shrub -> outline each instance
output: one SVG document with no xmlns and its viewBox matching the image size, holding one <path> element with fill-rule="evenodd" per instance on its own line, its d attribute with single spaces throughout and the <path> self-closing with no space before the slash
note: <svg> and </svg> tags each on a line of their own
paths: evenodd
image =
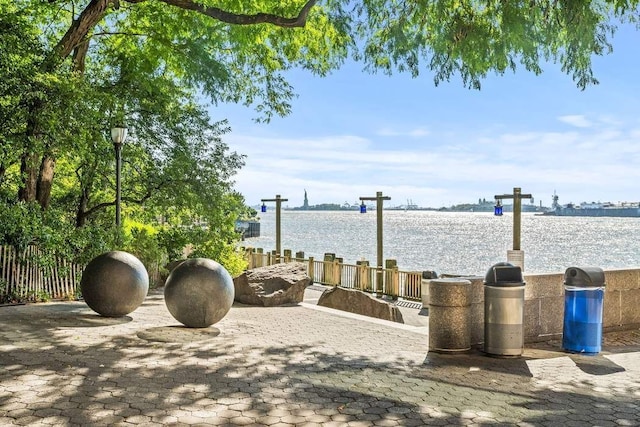
<svg viewBox="0 0 640 427">
<path fill-rule="evenodd" d="M 167 251 L 161 245 L 158 238 L 158 230 L 151 225 L 131 221 L 126 222 L 124 250 L 136 256 L 145 266 L 149 274 L 150 284 L 152 287 L 164 284 L 161 278 L 166 272 L 164 268 L 168 261 Z"/>
<path fill-rule="evenodd" d="M 193 251 L 190 255 L 190 257 L 202 257 L 212 259 L 218 262 L 229 272 L 232 277 L 236 277 L 246 269 L 247 265 L 242 253 L 240 251 L 235 245 L 229 244 L 221 244 L 214 239 L 209 239 L 194 247 Z"/>
</svg>

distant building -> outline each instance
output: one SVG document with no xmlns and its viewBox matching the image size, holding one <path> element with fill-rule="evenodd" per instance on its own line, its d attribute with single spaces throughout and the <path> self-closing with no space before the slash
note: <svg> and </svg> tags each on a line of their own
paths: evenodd
<svg viewBox="0 0 640 427">
<path fill-rule="evenodd" d="M 235 223 L 235 231 L 241 234 L 241 239 L 244 240 L 245 238 L 260 237 L 260 225 L 259 221 L 250 220 L 246 221 L 242 220 L 237 220 Z"/>
<path fill-rule="evenodd" d="M 308 195 L 306 189 L 304 191 L 304 201 L 302 206 L 295 207 L 291 208 L 283 208 L 286 210 L 291 210 L 298 211 L 302 210 L 315 211 L 330 211 L 351 210 L 355 210 L 359 209 L 359 205 L 351 205 L 345 201 L 345 205 L 341 205 L 334 203 L 327 203 L 315 205 L 310 205 L 308 199 Z"/>
</svg>

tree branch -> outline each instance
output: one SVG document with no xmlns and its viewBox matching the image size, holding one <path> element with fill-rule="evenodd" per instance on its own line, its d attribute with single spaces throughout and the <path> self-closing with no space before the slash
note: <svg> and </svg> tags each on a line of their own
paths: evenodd
<svg viewBox="0 0 640 427">
<path fill-rule="evenodd" d="M 215 7 L 211 7 L 196 3 L 191 0 L 158 0 L 172 6 L 187 10 L 191 10 L 210 17 L 225 23 L 237 25 L 252 25 L 266 23 L 285 28 L 304 27 L 310 10 L 315 5 L 318 0 L 308 0 L 301 9 L 299 13 L 296 17 L 290 18 L 268 13 L 259 13 L 251 15 L 231 13 Z M 126 0 L 130 3 L 141 3 L 148 0 Z"/>
<path fill-rule="evenodd" d="M 85 40 L 77 45 L 78 46 L 74 49 L 72 58 L 73 62 L 73 69 L 80 74 L 84 74 L 85 70 L 86 55 L 87 55 L 89 48 L 89 40 Z"/>
<path fill-rule="evenodd" d="M 111 202 L 104 202 L 94 206 L 83 213 L 85 218 L 90 216 L 97 211 L 110 206 L 114 206 L 115 205 L 115 201 Z"/>
<path fill-rule="evenodd" d="M 123 32 L 94 32 L 91 37 L 109 36 L 116 35 L 130 36 L 139 37 L 148 37 L 148 34 L 139 33 Z"/>
<path fill-rule="evenodd" d="M 71 54 L 72 51 L 84 41 L 87 35 L 100 21 L 104 16 L 111 0 L 92 0 L 74 21 L 65 34 L 56 45 L 53 50 L 45 60 L 44 67 L 46 71 L 50 71 L 54 69 Z"/>
<path fill-rule="evenodd" d="M 190 0 L 158 0 L 175 7 L 200 13 L 222 22 L 235 25 L 252 25 L 266 23 L 285 28 L 301 27 L 305 26 L 309 12 L 318 0 L 307 0 L 296 17 L 290 18 L 268 13 L 259 13 L 251 15 L 231 13 L 218 8 L 205 6 Z M 75 20 L 44 62 L 44 70 L 49 71 L 54 69 L 72 53 L 74 49 L 86 40 L 87 35 L 103 18 L 113 0 L 91 0 L 85 8 Z M 142 3 L 149 0 L 126 0 L 131 4 Z"/>
<path fill-rule="evenodd" d="M 152 197 L 154 192 L 160 189 L 166 185 L 167 181 L 163 181 L 148 189 L 145 193 L 141 195 L 139 199 L 135 199 L 130 197 L 122 197 L 120 201 L 125 202 L 134 203 L 138 205 L 142 205 L 146 201 Z M 83 215 L 87 218 L 99 210 L 115 205 L 116 201 L 115 200 L 111 202 L 103 202 L 98 204 L 83 212 Z"/>
</svg>

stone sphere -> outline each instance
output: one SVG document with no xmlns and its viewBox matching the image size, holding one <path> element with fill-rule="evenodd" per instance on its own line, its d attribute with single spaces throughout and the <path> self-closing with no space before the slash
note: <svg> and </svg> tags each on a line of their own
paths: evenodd
<svg viewBox="0 0 640 427">
<path fill-rule="evenodd" d="M 166 306 L 173 317 L 187 327 L 198 328 L 204 328 L 214 324 L 222 319 L 229 311 L 234 301 L 235 291 L 232 277 L 225 268 L 215 261 L 204 258 L 186 259 L 171 272 L 165 283 L 164 293 Z"/>
<path fill-rule="evenodd" d="M 83 272 L 80 284 L 84 300 L 90 308 L 99 314 L 108 317 L 120 317 L 130 313 L 139 307 L 146 297 L 149 286 L 149 277 L 146 269 L 140 260 L 133 255 L 123 251 L 112 251 L 100 255 L 89 262 Z"/>
</svg>

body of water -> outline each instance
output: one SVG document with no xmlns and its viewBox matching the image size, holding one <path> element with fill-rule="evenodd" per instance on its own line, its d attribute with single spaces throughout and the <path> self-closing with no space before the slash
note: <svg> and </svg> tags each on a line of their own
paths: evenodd
<svg viewBox="0 0 640 427">
<path fill-rule="evenodd" d="M 415 211 L 385 211 L 383 213 L 383 237 L 384 259 L 396 259 L 400 270 L 413 271 L 433 270 L 439 273 L 482 275 L 495 263 L 506 261 L 507 251 L 513 245 L 513 218 L 510 213 L 499 217 L 490 213 Z M 540 216 L 523 212 L 521 230 L 521 248 L 524 252 L 525 273 L 563 272 L 570 266 L 588 266 L 606 269 L 640 267 L 640 218 L 605 218 Z M 328 252 L 343 258 L 345 263 L 353 264 L 363 258 L 376 265 L 376 211 L 361 214 L 357 211 L 283 211 L 281 216 L 282 248 L 305 252 L 305 258 L 312 256 L 319 260 Z M 246 239 L 242 245 L 271 251 L 275 249 L 275 211 L 260 214 L 261 237 Z"/>
</svg>

